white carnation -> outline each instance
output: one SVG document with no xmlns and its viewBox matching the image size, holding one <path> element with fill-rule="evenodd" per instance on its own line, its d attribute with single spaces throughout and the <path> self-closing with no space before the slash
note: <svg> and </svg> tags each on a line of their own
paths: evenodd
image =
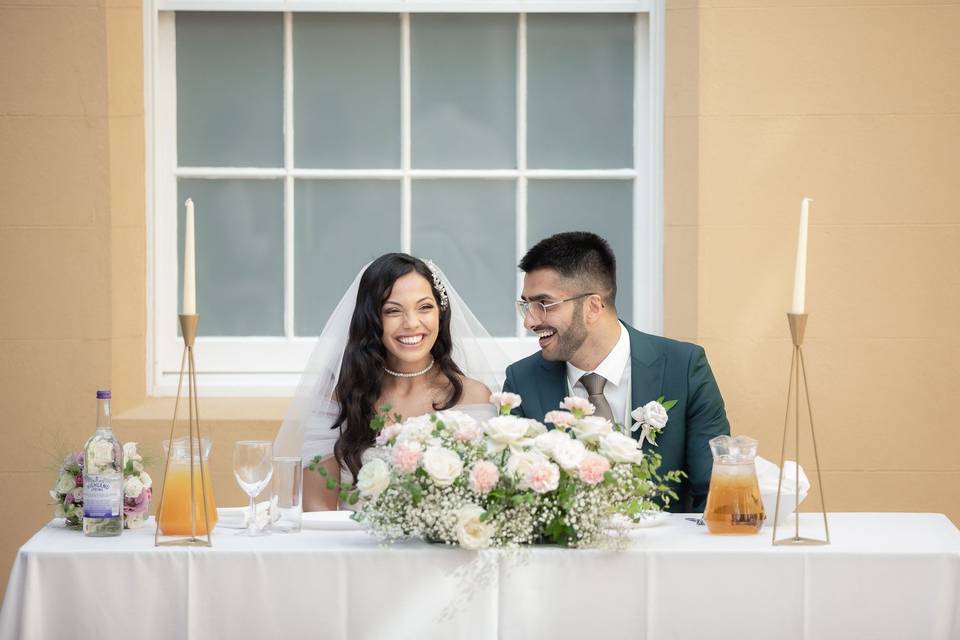
<svg viewBox="0 0 960 640">
<path fill-rule="evenodd" d="M 407 420 L 402 423 L 400 432 L 397 436 L 396 443 L 414 441 L 422 443 L 426 442 L 432 437 L 432 433 L 435 427 L 429 416 L 418 416 Z"/>
<path fill-rule="evenodd" d="M 553 450 L 552 457 L 565 471 L 572 471 L 577 469 L 587 453 L 587 449 L 581 441 L 567 438 L 565 442 L 559 442 Z"/>
</svg>

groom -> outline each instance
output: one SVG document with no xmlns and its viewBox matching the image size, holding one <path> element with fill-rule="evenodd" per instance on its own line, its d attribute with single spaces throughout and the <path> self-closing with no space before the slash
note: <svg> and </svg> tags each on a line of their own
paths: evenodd
<svg viewBox="0 0 960 640">
<path fill-rule="evenodd" d="M 708 440 L 730 432 L 722 398 L 702 347 L 639 332 L 618 319 L 616 307 L 616 259 L 606 240 L 590 232 L 564 232 L 542 240 L 527 252 L 518 266 L 525 273 L 522 299 L 517 303 L 526 328 L 538 335 L 541 351 L 508 366 L 503 390 L 518 393 L 523 401 L 516 414 L 542 422 L 546 412 L 557 409 L 566 395 L 588 398 L 596 408 L 596 414 L 632 427 L 631 411 L 663 396 L 665 402 L 675 400 L 654 450 L 662 456 L 661 473 L 680 468 L 688 475 L 676 488 L 680 501 L 671 504 L 670 511 L 699 512 L 704 509 L 713 464 Z"/>
</svg>

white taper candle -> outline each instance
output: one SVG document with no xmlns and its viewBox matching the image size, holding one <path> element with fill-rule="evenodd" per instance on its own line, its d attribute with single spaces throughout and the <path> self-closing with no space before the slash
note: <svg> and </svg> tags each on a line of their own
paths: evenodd
<svg viewBox="0 0 960 640">
<path fill-rule="evenodd" d="M 808 223 L 809 213 L 809 204 L 813 199 L 804 196 L 801 203 L 801 212 L 799 226 L 797 246 L 793 298 L 791 313 L 796 314 L 805 314 L 805 291 L 807 256 Z"/>
<path fill-rule="evenodd" d="M 185 203 L 186 212 L 185 220 L 183 275 L 183 296 L 182 315 L 196 315 L 196 281 L 195 258 L 194 207 L 192 199 L 188 198 Z"/>
</svg>

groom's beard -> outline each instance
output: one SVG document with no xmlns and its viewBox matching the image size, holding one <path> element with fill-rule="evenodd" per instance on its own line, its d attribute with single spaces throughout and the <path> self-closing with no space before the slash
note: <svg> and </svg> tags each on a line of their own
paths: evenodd
<svg viewBox="0 0 960 640">
<path fill-rule="evenodd" d="M 549 361 L 569 361 L 584 343 L 587 337 L 587 328 L 582 316 L 582 305 L 578 304 L 572 322 L 562 333 L 557 329 L 555 345 L 542 349 L 542 356 Z"/>
</svg>

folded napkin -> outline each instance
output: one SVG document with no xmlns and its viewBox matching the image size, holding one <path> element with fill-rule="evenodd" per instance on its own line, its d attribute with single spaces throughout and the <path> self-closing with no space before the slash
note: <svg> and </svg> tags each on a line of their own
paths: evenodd
<svg viewBox="0 0 960 640">
<path fill-rule="evenodd" d="M 782 485 L 779 517 L 776 524 L 782 525 L 788 517 L 806 497 L 810 488 L 810 483 L 802 467 L 799 468 L 799 497 L 797 493 L 797 465 L 795 461 L 785 460 L 782 474 Z M 776 504 L 778 484 L 781 474 L 779 466 L 757 455 L 755 462 L 759 485 L 768 524 L 773 522 L 773 518 L 776 511 Z"/>
<path fill-rule="evenodd" d="M 249 506 L 242 507 L 226 507 L 217 509 L 218 521 L 217 526 L 225 528 L 245 529 L 249 524 L 250 517 Z M 256 520 L 258 528 L 263 528 L 269 522 L 270 505 L 270 501 L 264 501 L 256 504 Z"/>
</svg>

